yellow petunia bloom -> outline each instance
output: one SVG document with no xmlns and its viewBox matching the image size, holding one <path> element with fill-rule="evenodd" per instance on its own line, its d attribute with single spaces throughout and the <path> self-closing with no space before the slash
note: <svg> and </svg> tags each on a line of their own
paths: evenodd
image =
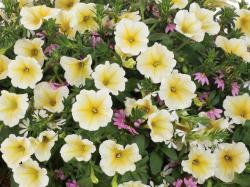
<svg viewBox="0 0 250 187">
<path fill-rule="evenodd" d="M 2 153 L 2 157 L 3 159 L 10 168 L 16 168 L 20 162 L 23 162 L 29 159 L 34 152 L 34 151 L 29 140 L 27 138 L 23 137 L 16 137 L 16 136 L 12 134 L 2 142 L 0 150 Z"/>
<path fill-rule="evenodd" d="M 59 31 L 65 35 L 70 39 L 74 39 L 75 38 L 76 30 L 75 28 L 71 26 L 71 22 L 73 18 L 72 13 L 66 12 L 67 11 L 62 11 L 57 15 L 56 20 L 56 24 L 60 25 L 59 26 Z"/>
<path fill-rule="evenodd" d="M 171 8 L 172 9 L 182 9 L 186 7 L 188 3 L 188 0 L 171 0 L 172 5 Z"/>
<path fill-rule="evenodd" d="M 250 37 L 250 10 L 244 9 L 242 9 L 237 11 L 238 17 L 236 19 L 235 24 L 236 28 L 240 29 L 246 36 Z"/>
<path fill-rule="evenodd" d="M 16 94 L 3 90 L 1 91 L 0 102 L 0 121 L 3 121 L 4 124 L 10 127 L 12 127 L 18 124 L 20 119 L 24 118 L 29 105 L 28 100 L 28 95 L 26 94 Z"/>
<path fill-rule="evenodd" d="M 75 6 L 76 5 L 81 1 L 79 0 L 55 0 L 55 8 L 57 8 L 68 11 L 69 10 L 73 9 Z"/>
<path fill-rule="evenodd" d="M 242 58 L 247 62 L 250 62 L 250 52 L 248 52 L 247 46 L 246 42 L 242 39 L 235 39 L 237 38 L 228 39 L 225 37 L 221 36 L 217 36 L 215 43 L 216 43 L 216 46 L 222 48 L 225 52 L 230 54 L 231 53 Z"/>
<path fill-rule="evenodd" d="M 147 50 L 139 55 L 136 60 L 137 62 L 137 70 L 147 78 L 151 78 L 151 80 L 155 83 L 160 83 L 163 78 L 168 74 L 170 74 L 174 67 L 175 67 L 176 63 L 173 52 L 169 51 L 166 47 L 160 44 L 156 43 L 151 47 L 147 48 Z"/>
<path fill-rule="evenodd" d="M 182 10 L 178 11 L 175 17 L 174 22 L 176 25 L 176 30 L 181 33 L 187 37 L 192 39 L 198 42 L 201 42 L 204 38 L 205 33 L 202 29 L 202 24 L 199 20 L 195 15 L 194 13 L 191 13 L 186 10 Z"/>
<path fill-rule="evenodd" d="M 100 166 L 104 173 L 109 176 L 114 176 L 116 172 L 122 175 L 128 171 L 135 171 L 136 167 L 135 163 L 141 159 L 141 155 L 139 154 L 139 150 L 138 145 L 134 143 L 130 145 L 126 145 L 125 149 L 122 145 L 121 145 L 111 140 L 106 140 L 100 145 L 99 152 L 101 156 Z"/>
<path fill-rule="evenodd" d="M 118 95 L 119 91 L 121 92 L 125 90 L 125 84 L 127 81 L 127 79 L 125 77 L 125 72 L 118 64 L 114 63 L 110 64 L 109 60 L 104 63 L 106 64 L 101 64 L 97 66 L 96 66 L 95 70 L 92 74 L 92 76 L 94 80 L 96 88 L 110 92 L 114 95 Z"/>
<path fill-rule="evenodd" d="M 120 20 L 124 19 L 128 19 L 134 21 L 140 21 L 141 20 L 141 16 L 139 15 L 139 11 L 135 11 L 137 12 L 123 12 L 119 18 Z"/>
<path fill-rule="evenodd" d="M 78 87 L 82 85 L 83 87 L 85 84 L 85 80 L 86 78 L 90 78 L 92 76 L 90 76 L 92 72 L 91 66 L 92 64 L 92 59 L 90 55 L 86 55 L 88 56 L 82 60 L 79 60 L 71 57 L 67 57 L 65 56 L 61 57 L 60 63 L 65 72 L 64 76 L 68 83 L 73 86 L 73 85 L 78 86 Z"/>
<path fill-rule="evenodd" d="M 196 87 L 195 83 L 191 80 L 191 76 L 190 75 L 178 73 L 177 71 L 173 71 L 171 75 L 167 76 L 162 81 L 160 87 L 159 95 L 162 100 L 164 100 L 167 107 L 172 110 L 177 109 L 184 109 L 190 107 L 192 102 L 192 99 L 196 97 L 196 94 L 194 94 L 196 89 Z"/>
<path fill-rule="evenodd" d="M 11 62 L 8 67 L 8 76 L 10 77 L 12 85 L 16 87 L 24 89 L 28 88 L 28 87 L 33 89 L 35 87 L 36 83 L 42 79 L 42 75 L 43 76 L 41 67 L 35 59 L 29 57 L 17 56 L 16 59 Z"/>
<path fill-rule="evenodd" d="M 37 159 L 41 162 L 44 161 L 48 161 L 51 156 L 51 150 L 55 144 L 58 138 L 56 133 L 55 132 L 51 130 L 47 130 L 40 133 L 38 137 L 36 139 L 32 138 L 31 139 L 32 144 L 35 150 L 35 155 Z"/>
<path fill-rule="evenodd" d="M 95 6 L 97 6 L 93 3 L 87 3 L 89 4 L 82 3 L 78 3 L 74 10 L 74 18 L 72 21 L 72 26 L 74 26 L 80 33 L 84 33 L 86 31 L 91 31 L 89 32 L 97 31 L 98 27 L 98 23 L 97 25 L 95 18 L 96 18 L 96 10 Z"/>
<path fill-rule="evenodd" d="M 128 181 L 130 182 L 125 182 L 121 184 L 118 185 L 118 187 L 151 187 L 149 186 L 144 184 L 140 181 Z"/>
<path fill-rule="evenodd" d="M 53 113 L 57 112 L 59 113 L 64 110 L 63 100 L 68 97 L 69 92 L 69 88 L 68 90 L 67 86 L 62 86 L 58 88 L 54 88 L 50 83 L 46 82 L 42 82 L 38 84 L 37 84 L 34 90 L 34 105 L 36 109 L 45 109 Z"/>
<path fill-rule="evenodd" d="M 244 143 L 240 142 L 236 143 L 231 143 L 233 144 L 225 143 L 219 144 L 219 147 L 215 151 L 216 166 L 215 171 L 215 176 L 221 180 L 225 182 L 231 182 L 233 181 L 235 172 L 238 173 L 242 173 L 246 166 L 245 164 L 249 161 L 249 153 L 247 148 Z"/>
<path fill-rule="evenodd" d="M 23 26 L 27 29 L 32 30 L 36 30 L 40 28 L 43 22 L 43 20 L 47 20 L 48 19 L 53 18 L 57 15 L 58 11 L 58 10 L 48 7 L 44 5 L 40 5 L 38 6 L 28 7 L 24 7 L 22 8 L 20 13 L 21 17 L 20 21 Z"/>
<path fill-rule="evenodd" d="M 170 113 L 166 110 L 160 110 L 152 114 L 148 117 L 148 121 L 147 123 L 151 131 L 150 135 L 153 142 L 161 142 L 169 140 L 172 138 L 174 130 L 171 122 L 171 118 Z"/>
<path fill-rule="evenodd" d="M 42 66 L 44 62 L 45 57 L 42 48 L 43 43 L 44 45 L 44 41 L 39 38 L 36 38 L 31 40 L 27 39 L 21 39 L 17 40 L 17 41 L 14 46 L 14 52 L 17 56 L 18 55 L 26 57 L 30 57 L 36 59 L 39 63 Z"/>
<path fill-rule="evenodd" d="M 35 0 L 17 0 L 17 1 L 19 4 L 19 8 L 25 7 L 29 7 L 33 6 L 33 1 Z"/>
<path fill-rule="evenodd" d="M 19 184 L 19 187 L 45 187 L 47 186 L 49 182 L 49 178 L 47 175 L 47 170 L 44 168 L 40 168 L 38 162 L 31 159 L 29 159 L 21 164 L 15 169 L 13 171 L 13 177 L 16 183 Z"/>
<path fill-rule="evenodd" d="M 123 53 L 134 56 L 139 54 L 141 52 L 145 51 L 147 48 L 148 39 L 149 31 L 147 26 L 145 23 L 137 21 L 133 21 L 128 19 L 123 19 L 116 25 L 115 32 L 115 41 L 117 46 Z"/>
<path fill-rule="evenodd" d="M 245 94 L 237 96 L 227 96 L 223 103 L 223 107 L 225 110 L 224 115 L 228 117 L 232 118 L 233 122 L 237 124 L 243 124 L 246 122 L 244 121 L 250 120 L 250 97 L 246 92 Z"/>
<path fill-rule="evenodd" d="M 188 160 L 183 160 L 181 164 L 183 168 L 184 171 L 189 173 L 193 175 L 192 176 L 198 179 L 198 183 L 202 184 L 207 179 L 213 176 L 214 175 L 215 165 L 214 155 L 209 151 L 211 150 L 206 150 L 202 148 L 195 147 L 193 148 L 192 148 L 188 156 Z"/>
<path fill-rule="evenodd" d="M 67 135 L 69 136 L 65 137 L 66 144 L 62 146 L 61 150 L 60 151 L 61 156 L 65 162 L 67 162 L 74 158 L 78 161 L 89 161 L 91 158 L 91 154 L 95 152 L 96 150 L 96 148 L 92 142 L 87 139 L 82 139 L 81 136 L 77 135 Z"/>
<path fill-rule="evenodd" d="M 215 131 L 218 130 L 224 130 L 228 128 L 229 126 L 228 120 L 224 118 L 219 118 L 221 119 L 214 120 L 210 119 L 210 121 L 209 126 L 205 129 L 206 131 L 209 130 Z"/>
<path fill-rule="evenodd" d="M 10 62 L 10 59 L 3 55 L 0 55 L 0 80 L 2 80 L 6 78 L 7 78 L 8 70 L 8 66 Z"/>
<path fill-rule="evenodd" d="M 97 130 L 101 127 L 107 126 L 108 124 L 111 120 L 113 113 L 112 108 L 111 110 L 112 105 L 112 101 L 110 95 L 105 91 L 101 90 L 96 92 L 92 90 L 82 90 L 76 97 L 76 101 L 73 105 L 72 109 L 72 113 L 73 119 L 77 122 L 79 122 L 80 127 L 86 130 L 93 131 Z"/>
</svg>

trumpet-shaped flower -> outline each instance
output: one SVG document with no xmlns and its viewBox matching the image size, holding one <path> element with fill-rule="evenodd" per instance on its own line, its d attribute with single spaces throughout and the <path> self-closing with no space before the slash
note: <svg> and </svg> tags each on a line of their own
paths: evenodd
<svg viewBox="0 0 250 187">
<path fill-rule="evenodd" d="M 137 55 L 141 52 L 145 51 L 147 48 L 148 39 L 149 31 L 147 26 L 145 23 L 137 21 L 133 21 L 128 19 L 122 19 L 116 26 L 115 37 L 115 41 L 117 46 L 123 53 L 131 55 Z"/>
<path fill-rule="evenodd" d="M 154 83 L 159 83 L 166 75 L 171 73 L 176 64 L 176 61 L 175 61 L 173 52 L 169 51 L 166 47 L 160 44 L 156 43 L 151 47 L 150 47 L 144 52 L 140 54 L 137 58 L 137 67 L 138 71 L 146 77 L 151 79 Z"/>
<path fill-rule="evenodd" d="M 227 96 L 223 103 L 223 107 L 225 110 L 224 115 L 228 117 L 232 118 L 233 122 L 237 124 L 244 124 L 246 120 L 250 120 L 250 97 L 246 92 L 245 94 L 237 96 Z"/>
<path fill-rule="evenodd" d="M 77 122 L 79 122 L 80 127 L 87 130 L 92 131 L 98 130 L 101 127 L 107 126 L 110 121 L 111 123 L 111 119 L 113 114 L 112 108 L 111 110 L 112 105 L 112 101 L 110 95 L 105 91 L 101 90 L 96 92 L 92 90 L 82 90 L 76 97 L 76 101 L 73 105 L 72 109 L 72 113 L 73 119 Z"/>
<path fill-rule="evenodd" d="M 236 143 L 231 143 L 233 144 L 225 143 L 219 144 L 219 146 L 217 150 L 215 150 L 216 167 L 215 170 L 215 176 L 221 180 L 225 182 L 232 182 L 234 178 L 234 174 L 243 172 L 246 166 L 245 164 L 249 161 L 249 153 L 244 143 L 240 142 Z"/>
<path fill-rule="evenodd" d="M 65 72 L 64 76 L 69 84 L 72 85 L 78 86 L 83 85 L 84 87 L 85 83 L 85 79 L 91 77 L 92 69 L 91 70 L 92 59 L 90 55 L 87 56 L 87 57 L 82 60 L 79 60 L 71 57 L 67 57 L 65 56 L 61 57 L 60 63 Z"/>
<path fill-rule="evenodd" d="M 80 0 L 55 0 L 55 7 L 60 9 L 68 11 L 73 9 L 75 6 L 76 5 L 78 4 Z"/>
<path fill-rule="evenodd" d="M 169 140 L 172 138 L 174 130 L 171 122 L 171 118 L 170 113 L 166 110 L 160 110 L 152 114 L 148 117 L 148 125 L 151 131 L 150 135 L 153 141 L 156 142 L 161 142 Z"/>
<path fill-rule="evenodd" d="M 8 67 L 8 76 L 10 77 L 12 85 L 19 88 L 25 89 L 29 87 L 32 88 L 34 88 L 37 82 L 41 80 L 43 76 L 41 67 L 35 59 L 29 57 L 17 56 L 16 59 L 11 62 Z"/>
<path fill-rule="evenodd" d="M 46 82 L 42 82 L 38 84 L 37 84 L 34 90 L 34 105 L 36 109 L 45 109 L 49 111 L 54 113 L 56 112 L 60 112 L 64 109 L 63 100 L 68 96 L 69 92 L 67 86 L 62 86 L 57 88 L 53 87 L 50 83 Z"/>
<path fill-rule="evenodd" d="M 26 94 L 17 94 L 8 92 L 8 91 L 3 90 L 1 91 L 0 102 L 0 121 L 3 121 L 4 124 L 10 127 L 12 127 L 18 124 L 20 119 L 24 118 L 29 105 L 28 100 L 28 95 Z"/>
<path fill-rule="evenodd" d="M 91 158 L 91 154 L 95 152 L 96 150 L 96 148 L 92 142 L 87 139 L 82 139 L 81 136 L 77 135 L 67 135 L 69 136 L 65 137 L 66 144 L 62 146 L 61 150 L 60 151 L 61 156 L 65 162 L 67 162 L 74 158 L 78 161 L 89 161 Z"/>
<path fill-rule="evenodd" d="M 181 33 L 190 38 L 198 42 L 201 42 L 204 38 L 205 33 L 202 29 L 202 24 L 199 20 L 195 15 L 194 13 L 191 13 L 186 10 L 181 10 L 179 11 L 178 11 L 175 17 L 174 22 L 176 25 L 176 30 Z"/>
<path fill-rule="evenodd" d="M 47 175 L 47 170 L 44 168 L 40 168 L 40 167 L 37 161 L 32 161 L 34 160 L 30 159 L 21 164 L 15 169 L 13 171 L 13 177 L 16 183 L 19 184 L 19 187 L 28 187 L 26 186 L 33 187 L 45 187 L 47 186 L 49 181 L 49 177 Z"/>
<path fill-rule="evenodd" d="M 17 1 L 19 4 L 19 8 L 25 7 L 29 7 L 33 6 L 33 1 L 35 0 L 17 0 Z"/>
<path fill-rule="evenodd" d="M 10 58 L 9 60 L 6 56 L 3 55 L 0 55 L 0 80 L 5 79 L 7 77 L 8 71 L 8 66 L 10 62 Z"/>
<path fill-rule="evenodd" d="M 184 109 L 190 107 L 192 102 L 192 99 L 196 97 L 196 94 L 194 94 L 196 89 L 196 87 L 195 83 L 191 80 L 191 76 L 184 74 L 178 73 L 177 71 L 173 71 L 172 74 L 163 79 L 161 83 L 160 88 L 159 95 L 161 99 L 165 101 L 166 106 L 168 106 L 170 110 L 177 109 Z"/>
<path fill-rule="evenodd" d="M 101 64 L 97 66 L 96 66 L 95 70 L 92 74 L 92 76 L 94 80 L 96 88 L 110 92 L 115 95 L 118 95 L 119 90 L 120 91 L 124 91 L 125 89 L 125 84 L 127 81 L 127 79 L 125 77 L 125 72 L 118 64 L 114 63 L 110 64 L 110 62 L 106 61 L 105 64 Z"/>
<path fill-rule="evenodd" d="M 71 26 L 71 22 L 73 18 L 72 13 L 70 13 L 66 11 L 62 11 L 57 15 L 56 20 L 56 24 L 60 25 L 59 26 L 59 31 L 65 35 L 70 39 L 74 39 L 75 38 L 76 30 L 75 28 Z"/>
<path fill-rule="evenodd" d="M 16 168 L 20 162 L 23 162 L 29 159 L 34 152 L 34 151 L 29 140 L 27 138 L 23 137 L 16 137 L 16 136 L 12 134 L 2 142 L 0 150 L 1 150 L 3 159 L 10 168 Z"/>
<path fill-rule="evenodd" d="M 126 12 L 122 13 L 120 17 L 119 16 L 120 21 L 122 19 L 128 19 L 134 21 L 140 21 L 141 20 L 141 16 L 139 15 L 139 11 L 135 11 L 137 12 Z"/>
<path fill-rule="evenodd" d="M 250 37 L 250 11 L 246 9 L 241 9 L 237 11 L 238 17 L 237 17 L 235 22 L 236 28 L 240 29 L 246 36 Z"/>
<path fill-rule="evenodd" d="M 171 8 L 172 9 L 182 9 L 186 7 L 188 3 L 188 0 L 171 0 L 172 5 Z"/>
<path fill-rule="evenodd" d="M 214 155 L 209 151 L 211 150 L 206 150 L 202 148 L 195 147 L 193 148 L 192 148 L 188 156 L 188 160 L 183 160 L 182 163 L 183 170 L 191 174 L 192 174 L 192 176 L 198 179 L 198 183 L 203 183 L 205 180 L 214 175 L 215 166 Z"/>
<path fill-rule="evenodd" d="M 109 176 L 114 176 L 116 172 L 122 175 L 128 171 L 135 171 L 136 167 L 135 163 L 141 159 L 141 155 L 139 154 L 139 150 L 138 145 L 134 143 L 130 145 L 126 145 L 125 149 L 122 145 L 121 145 L 111 140 L 106 140 L 100 145 L 99 152 L 101 156 L 100 166 L 104 173 Z"/>
<path fill-rule="evenodd" d="M 149 187 L 149 186 L 144 184 L 140 181 L 128 181 L 130 182 L 125 182 L 121 184 L 118 185 L 118 187 Z"/>
</svg>

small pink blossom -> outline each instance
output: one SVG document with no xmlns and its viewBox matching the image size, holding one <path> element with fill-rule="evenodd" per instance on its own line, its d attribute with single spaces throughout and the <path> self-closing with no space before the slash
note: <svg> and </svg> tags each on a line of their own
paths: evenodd
<svg viewBox="0 0 250 187">
<path fill-rule="evenodd" d="M 44 50 L 44 54 L 49 55 L 50 55 L 60 46 L 56 44 L 51 44 Z"/>
<path fill-rule="evenodd" d="M 176 27 L 177 26 L 173 23 L 171 23 L 167 25 L 165 29 L 165 33 L 174 32 Z"/>
<path fill-rule="evenodd" d="M 97 44 L 102 42 L 102 40 L 99 34 L 95 32 L 93 34 L 92 32 L 91 41 L 92 47 L 94 47 L 95 48 Z"/>
<path fill-rule="evenodd" d="M 194 180 L 193 177 L 188 177 L 190 178 L 185 178 L 183 179 L 184 183 L 186 186 L 187 187 L 199 187 L 197 185 L 197 181 Z"/>
<path fill-rule="evenodd" d="M 199 100 L 203 102 L 207 102 L 205 101 L 207 100 L 209 96 L 209 92 L 202 92 L 199 96 Z"/>
<path fill-rule="evenodd" d="M 216 119 L 221 118 L 221 113 L 222 115 L 223 110 L 215 108 L 213 109 L 209 110 L 211 111 L 206 112 L 207 116 L 211 119 L 215 120 Z"/>
<path fill-rule="evenodd" d="M 44 40 L 46 38 L 46 34 L 43 32 L 39 32 L 34 35 L 42 40 Z"/>
<path fill-rule="evenodd" d="M 222 90 L 223 91 L 225 87 L 225 85 L 224 80 L 217 77 L 216 79 L 215 77 L 215 82 L 214 82 L 217 86 L 217 88 Z"/>
<path fill-rule="evenodd" d="M 139 126 L 140 128 L 140 125 L 145 121 L 143 119 L 139 119 L 134 122 L 134 126 L 138 128 Z"/>
<path fill-rule="evenodd" d="M 239 93 L 240 87 L 237 82 L 233 82 L 231 85 L 231 92 L 233 96 L 237 96 Z"/>
<path fill-rule="evenodd" d="M 182 187 L 183 181 L 182 179 L 177 179 L 173 184 L 174 187 Z"/>
<path fill-rule="evenodd" d="M 200 83 L 201 83 L 202 86 L 206 84 L 209 85 L 209 81 L 205 73 L 197 72 L 198 73 L 194 73 L 195 78 L 193 79 L 196 80 Z"/>
<path fill-rule="evenodd" d="M 59 169 L 56 169 L 54 172 L 55 178 L 57 179 L 64 180 L 66 178 L 63 171 Z"/>
<path fill-rule="evenodd" d="M 50 82 L 50 84 L 51 88 L 55 90 L 63 86 L 68 86 L 68 83 L 67 82 L 63 83 L 59 84 L 61 83 Z"/>
<path fill-rule="evenodd" d="M 76 181 L 77 180 L 68 180 L 66 183 L 66 187 L 79 187 L 79 186 Z"/>
</svg>

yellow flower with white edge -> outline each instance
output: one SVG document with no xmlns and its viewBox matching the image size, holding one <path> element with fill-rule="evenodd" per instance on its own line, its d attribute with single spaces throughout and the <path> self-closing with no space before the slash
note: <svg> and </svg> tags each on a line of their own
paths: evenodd
<svg viewBox="0 0 250 187">
<path fill-rule="evenodd" d="M 196 94 L 194 94 L 196 89 L 196 87 L 195 83 L 191 80 L 191 76 L 190 75 L 178 73 L 178 71 L 174 70 L 170 75 L 165 77 L 162 81 L 160 87 L 159 94 L 160 98 L 164 101 L 167 107 L 172 110 L 177 109 L 184 109 L 190 107 L 192 103 L 192 99 L 196 97 Z"/>
<path fill-rule="evenodd" d="M 205 150 L 204 148 L 200 147 L 192 147 L 188 156 L 188 160 L 183 160 L 181 164 L 185 172 L 192 174 L 192 176 L 198 179 L 198 183 L 202 184 L 207 179 L 213 176 L 214 175 L 215 165 L 214 155 L 212 154 L 210 150 Z"/>
<path fill-rule="evenodd" d="M 60 25 L 59 26 L 59 31 L 65 35 L 70 39 L 74 39 L 75 38 L 76 30 L 75 28 L 71 26 L 71 22 L 73 18 L 73 17 L 72 13 L 70 13 L 66 11 L 60 11 L 60 14 L 59 12 L 56 18 L 56 24 Z"/>
<path fill-rule="evenodd" d="M 176 63 L 173 52 L 170 51 L 164 46 L 160 44 L 156 43 L 151 47 L 147 48 L 147 50 L 139 55 L 136 60 L 137 62 L 137 70 L 147 78 L 149 78 L 155 83 L 160 83 L 163 78 L 168 74 L 170 74 L 174 67 L 175 67 Z"/>
<path fill-rule="evenodd" d="M 93 32 L 98 30 L 98 25 L 95 19 L 96 19 L 96 5 L 93 3 L 87 3 L 89 4 L 83 3 L 78 3 L 76 7 L 75 5 L 74 12 L 74 18 L 72 21 L 72 26 L 76 28 L 79 32 L 83 34 L 86 30 L 87 31 Z"/>
<path fill-rule="evenodd" d="M 18 185 L 19 183 L 19 187 L 28 187 L 26 186 L 33 187 L 45 187 L 47 186 L 49 182 L 49 178 L 47 175 L 47 170 L 44 168 L 40 168 L 40 167 L 37 161 L 32 161 L 34 160 L 30 159 L 21 164 L 15 169 L 13 171 L 13 176 L 14 180 Z"/>
<path fill-rule="evenodd" d="M 33 1 L 35 0 L 17 0 L 17 1 L 19 4 L 19 8 L 25 7 L 29 7 L 33 6 Z"/>
<path fill-rule="evenodd" d="M 230 117 L 233 121 L 234 123 L 239 124 L 243 124 L 248 120 L 250 120 L 250 97 L 246 92 L 245 94 L 236 96 L 227 96 L 223 103 L 223 108 L 225 109 L 224 114 L 225 116 Z"/>
<path fill-rule="evenodd" d="M 119 91 L 121 92 L 125 90 L 125 84 L 127 81 L 127 79 L 125 77 L 125 71 L 119 65 L 115 63 L 111 63 L 108 61 L 106 61 L 105 64 L 100 64 L 97 66 L 96 66 L 95 70 L 92 74 L 92 76 L 94 80 L 96 88 L 110 92 L 114 95 L 118 95 Z"/>
<path fill-rule="evenodd" d="M 222 48 L 225 52 L 230 54 L 231 53 L 242 58 L 247 62 L 250 62 L 250 52 L 248 52 L 247 43 L 242 39 L 235 39 L 237 38 L 227 39 L 226 37 L 222 36 L 217 36 L 215 43 L 217 47 L 218 47 Z"/>
<path fill-rule="evenodd" d="M 14 52 L 17 56 L 18 55 L 26 57 L 30 57 L 36 59 L 36 61 L 38 61 L 41 66 L 42 66 L 44 62 L 45 56 L 42 49 L 42 45 L 44 44 L 44 41 L 39 38 L 35 38 L 31 40 L 27 39 L 21 39 L 17 40 L 14 46 Z"/>
<path fill-rule="evenodd" d="M 10 59 L 3 55 L 0 55 L 0 80 L 2 80 L 6 78 L 7 78 L 8 70 L 8 66 L 10 62 Z"/>
<path fill-rule="evenodd" d="M 137 21 L 133 21 L 128 19 L 123 19 L 116 25 L 115 32 L 115 41 L 117 46 L 123 53 L 128 54 L 133 56 L 137 55 L 141 52 L 145 51 L 147 48 L 149 31 L 147 26 L 145 23 Z"/>
<path fill-rule="evenodd" d="M 139 11 L 134 11 L 136 12 L 123 12 L 119 17 L 120 21 L 122 19 L 128 19 L 134 21 L 140 21 L 141 20 L 141 16 L 139 15 Z"/>
<path fill-rule="evenodd" d="M 17 56 L 16 59 L 11 62 L 8 67 L 8 76 L 10 77 L 12 85 L 16 87 L 24 89 L 28 88 L 28 87 L 33 89 L 35 87 L 36 83 L 40 81 L 41 80 L 43 75 L 41 66 L 39 64 L 34 58 L 19 56 Z"/>
<path fill-rule="evenodd" d="M 208 127 L 204 130 L 215 130 L 213 131 L 220 130 L 224 130 L 229 128 L 229 124 L 228 120 L 224 118 L 219 118 L 221 119 L 214 120 L 210 119 L 209 126 L 206 126 Z"/>
<path fill-rule="evenodd" d="M 55 8 L 57 8 L 68 11 L 73 9 L 80 1 L 81 0 L 55 0 Z"/>
<path fill-rule="evenodd" d="M 86 130 L 93 131 L 97 130 L 101 127 L 107 126 L 108 124 L 111 120 L 113 113 L 112 108 L 111 110 L 112 104 L 111 96 L 105 91 L 101 90 L 100 90 L 96 92 L 93 90 L 82 90 L 76 97 L 76 102 L 73 104 L 72 109 L 72 114 L 73 118 L 77 123 L 78 121 L 81 128 Z"/>
<path fill-rule="evenodd" d="M 65 56 L 61 57 L 60 63 L 65 72 L 65 75 L 64 73 L 65 78 L 70 85 L 78 86 L 78 87 L 82 85 L 83 87 L 85 84 L 85 79 L 90 78 L 91 78 L 92 69 L 91 68 L 92 63 L 92 59 L 90 55 L 87 55 L 87 57 L 81 60 L 80 60 L 70 57 Z"/>
<path fill-rule="evenodd" d="M 240 29 L 246 36 L 250 37 L 250 10 L 244 9 L 239 9 L 241 10 L 237 10 L 236 12 L 238 16 L 235 21 L 235 24 L 236 28 Z"/>
<path fill-rule="evenodd" d="M 9 92 L 5 90 L 3 90 L 1 91 L 0 102 L 0 121 L 3 121 L 4 124 L 10 127 L 12 127 L 18 124 L 20 119 L 24 118 L 29 105 L 28 100 L 28 95 L 26 94 L 17 94 Z"/>
<path fill-rule="evenodd" d="M 190 12 L 196 14 L 194 15 L 198 18 L 202 25 L 201 28 L 204 32 L 206 32 L 211 35 L 217 35 L 220 30 L 220 25 L 216 22 L 214 21 L 214 17 L 216 13 L 217 12 L 213 11 L 204 8 L 200 8 L 200 6 L 196 3 L 192 3 L 190 6 Z"/>
<path fill-rule="evenodd" d="M 126 173 L 128 171 L 135 171 L 136 167 L 135 163 L 141 159 L 141 155 L 139 153 L 139 149 L 137 145 L 138 144 L 132 143 L 134 144 L 126 145 L 125 147 L 111 140 L 106 140 L 100 145 L 99 152 L 101 156 L 100 166 L 104 173 L 109 176 L 113 176 L 117 173 L 116 172 L 122 175 Z"/>
<path fill-rule="evenodd" d="M 16 137 L 16 136 L 12 134 L 2 142 L 0 150 L 2 153 L 2 157 L 3 159 L 10 168 L 15 168 L 17 167 L 19 163 L 23 162 L 29 159 L 34 152 L 34 151 L 29 140 L 27 138 L 23 137 Z"/>
<path fill-rule="evenodd" d="M 199 20 L 195 15 L 194 13 L 191 13 L 186 10 L 182 10 L 178 11 L 175 17 L 174 22 L 176 25 L 176 30 L 181 33 L 187 37 L 192 39 L 198 42 L 201 42 L 204 38 L 205 33 L 202 29 L 202 24 Z"/>
<path fill-rule="evenodd" d="M 173 131 L 174 133 L 173 125 L 171 122 L 171 117 L 170 113 L 166 110 L 160 110 L 152 114 L 148 117 L 148 121 L 147 123 L 151 131 L 150 133 L 151 139 L 155 142 L 161 142 L 169 140 L 173 137 Z"/>
<path fill-rule="evenodd" d="M 64 107 L 63 100 L 68 97 L 69 92 L 69 88 L 68 90 L 67 86 L 62 86 L 58 88 L 53 87 L 50 83 L 46 82 L 42 82 L 38 84 L 37 84 L 34 90 L 34 105 L 36 109 L 45 109 L 53 113 L 57 112 L 59 113 L 63 111 Z"/>
<path fill-rule="evenodd" d="M 125 182 L 121 184 L 118 185 L 118 187 L 151 187 L 149 186 L 144 184 L 140 181 L 128 181 L 130 182 Z"/>
<path fill-rule="evenodd" d="M 20 21 L 23 26 L 27 29 L 32 30 L 36 30 L 40 28 L 44 20 L 47 20 L 51 18 L 55 18 L 58 12 L 58 10 L 53 8 L 48 7 L 44 5 L 37 5 L 39 6 L 28 7 L 24 7 L 22 8 L 20 13 L 21 17 Z"/>
<path fill-rule="evenodd" d="M 41 162 L 44 161 L 48 161 L 51 156 L 51 150 L 55 144 L 58 138 L 56 133 L 55 132 L 51 130 L 47 130 L 40 133 L 38 137 L 35 139 L 31 138 L 31 141 L 35 149 L 35 155 L 37 159 Z"/>
<path fill-rule="evenodd" d="M 92 153 L 94 153 L 96 150 L 95 144 L 87 139 L 82 139 L 80 135 L 69 135 L 65 137 L 66 144 L 63 145 L 60 151 L 61 156 L 65 162 L 67 162 L 74 158 L 78 161 L 88 161 L 91 159 Z"/>
<path fill-rule="evenodd" d="M 188 0 L 171 0 L 172 5 L 171 8 L 172 9 L 182 9 L 186 7 L 188 3 Z"/>
<path fill-rule="evenodd" d="M 223 143 L 219 144 L 218 148 L 214 151 L 216 161 L 215 176 L 221 180 L 225 182 L 233 182 L 235 173 L 242 173 L 245 168 L 246 168 L 246 164 L 249 160 L 249 152 L 247 148 L 244 143 L 241 142 L 235 143 L 234 142 L 230 144 L 228 143 Z"/>
</svg>

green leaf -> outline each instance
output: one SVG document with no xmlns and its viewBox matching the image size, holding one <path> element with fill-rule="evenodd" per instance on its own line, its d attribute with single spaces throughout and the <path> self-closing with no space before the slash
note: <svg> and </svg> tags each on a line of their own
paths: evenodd
<svg viewBox="0 0 250 187">
<path fill-rule="evenodd" d="M 161 151 L 172 160 L 175 161 L 179 160 L 178 159 L 178 158 L 177 154 L 175 150 L 167 147 L 168 146 L 165 146 L 161 148 Z"/>
<path fill-rule="evenodd" d="M 250 174 L 242 174 L 240 175 L 235 175 L 234 182 L 235 183 L 240 185 L 241 186 L 247 186 L 245 187 L 249 186 L 249 182 Z"/>
<path fill-rule="evenodd" d="M 153 175 L 155 175 L 160 172 L 163 164 L 163 159 L 160 154 L 154 151 L 154 153 L 153 151 L 150 155 L 150 168 Z"/>
</svg>

